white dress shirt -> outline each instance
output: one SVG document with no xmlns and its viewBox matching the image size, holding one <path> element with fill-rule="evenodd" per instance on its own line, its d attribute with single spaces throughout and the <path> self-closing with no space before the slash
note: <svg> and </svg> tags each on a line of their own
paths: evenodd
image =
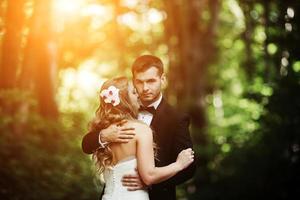
<svg viewBox="0 0 300 200">
<path fill-rule="evenodd" d="M 138 113 L 138 120 L 140 120 L 144 122 L 145 123 L 150 126 L 151 122 L 153 118 L 153 114 L 147 111 L 142 111 Z M 162 100 L 162 95 L 161 93 L 159 99 L 154 102 L 151 104 L 146 107 L 150 107 L 152 106 L 156 109 L 157 109 Z"/>
</svg>

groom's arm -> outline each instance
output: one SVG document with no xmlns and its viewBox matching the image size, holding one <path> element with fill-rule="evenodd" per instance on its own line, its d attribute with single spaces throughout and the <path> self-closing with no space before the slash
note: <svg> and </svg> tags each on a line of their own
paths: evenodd
<svg viewBox="0 0 300 200">
<path fill-rule="evenodd" d="M 193 147 L 189 131 L 189 119 L 188 115 L 183 115 L 185 116 L 181 116 L 181 117 L 176 124 L 178 125 L 172 130 L 176 131 L 173 133 L 175 137 L 174 136 L 173 156 L 175 161 L 176 159 L 178 154 L 183 150 L 187 148 L 193 148 Z M 196 166 L 194 161 L 191 165 L 171 178 L 161 183 L 161 184 L 165 186 L 172 185 L 179 185 L 192 178 L 196 170 Z"/>
<path fill-rule="evenodd" d="M 130 141 L 135 135 L 135 129 L 132 127 L 130 127 L 123 124 L 127 122 L 128 121 L 124 120 L 116 124 L 112 124 L 108 127 L 104 129 L 100 130 L 94 130 L 89 132 L 83 137 L 82 144 L 82 149 L 84 153 L 90 154 L 94 152 L 97 149 L 102 146 L 106 143 L 118 142 L 119 143 L 126 143 Z"/>
<path fill-rule="evenodd" d="M 92 132 L 88 132 L 83 138 L 82 143 L 82 149 L 84 153 L 88 154 L 92 154 L 96 149 L 100 147 L 99 138 L 99 131 L 90 131 Z"/>
</svg>

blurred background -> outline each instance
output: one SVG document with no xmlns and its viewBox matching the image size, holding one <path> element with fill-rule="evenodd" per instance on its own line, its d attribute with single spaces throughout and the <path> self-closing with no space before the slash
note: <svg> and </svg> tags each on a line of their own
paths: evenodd
<svg viewBox="0 0 300 200">
<path fill-rule="evenodd" d="M 143 54 L 154 54 L 163 60 L 168 78 L 168 85 L 164 93 L 171 104 L 191 115 L 191 134 L 197 156 L 197 170 L 194 179 L 177 188 L 178 199 L 229 200 L 249 200 L 266 198 L 277 199 L 293 199 L 299 197 L 300 185 L 299 161 L 300 155 L 300 45 L 300 2 L 295 0 L 126 0 L 0 0 L 0 198 L 10 200 L 49 200 L 75 199 L 80 200 L 97 199 L 101 191 L 101 184 L 95 173 L 91 157 L 81 152 L 81 139 L 88 129 L 88 123 L 93 117 L 97 106 L 99 88 L 106 79 L 120 75 L 131 77 L 130 67 L 136 57 Z"/>
</svg>

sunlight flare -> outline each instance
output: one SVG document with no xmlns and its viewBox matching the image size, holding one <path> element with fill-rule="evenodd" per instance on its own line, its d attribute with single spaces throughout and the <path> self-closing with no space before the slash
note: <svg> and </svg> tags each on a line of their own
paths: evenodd
<svg viewBox="0 0 300 200">
<path fill-rule="evenodd" d="M 63 15 L 65 16 L 72 15 L 76 15 L 84 4 L 84 0 L 55 0 L 53 3 L 54 12 L 59 15 Z"/>
</svg>

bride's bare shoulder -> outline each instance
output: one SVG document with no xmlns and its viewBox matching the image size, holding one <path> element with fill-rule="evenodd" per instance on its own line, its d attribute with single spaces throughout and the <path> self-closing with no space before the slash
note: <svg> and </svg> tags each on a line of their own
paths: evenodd
<svg viewBox="0 0 300 200">
<path fill-rule="evenodd" d="M 145 123 L 138 120 L 131 120 L 133 121 L 128 121 L 128 125 L 131 127 L 135 128 L 135 129 L 138 135 L 140 133 L 145 133 L 152 132 L 151 128 L 146 124 Z"/>
</svg>

